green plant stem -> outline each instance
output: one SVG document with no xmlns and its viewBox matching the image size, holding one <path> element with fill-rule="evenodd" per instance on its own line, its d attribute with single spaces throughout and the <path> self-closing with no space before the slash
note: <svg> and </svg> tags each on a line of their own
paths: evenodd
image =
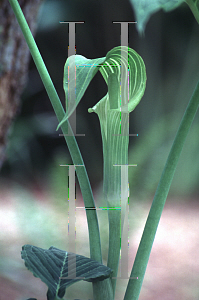
<svg viewBox="0 0 199 300">
<path fill-rule="evenodd" d="M 55 89 L 49 74 L 30 30 L 22 11 L 17 1 L 15 0 L 9 0 L 19 24 L 27 43 L 34 61 L 49 97 L 54 110 L 59 122 L 62 120 L 65 114 L 64 110 L 58 95 Z M 101 247 L 98 223 L 96 210 L 86 210 L 89 231 L 90 249 L 90 254 L 92 259 L 94 259 L 100 263 L 102 263 Z M 73 161 L 74 165 L 84 165 L 84 163 L 79 149 L 75 138 L 72 132 L 69 122 L 61 126 L 62 130 Z M 85 207 L 95 207 L 95 205 L 91 188 L 85 166 L 81 167 L 77 167 L 76 170 L 81 190 L 83 196 L 84 202 Z M 69 128 L 69 136 L 67 136 L 68 132 Z"/>
<path fill-rule="evenodd" d="M 165 166 L 159 183 L 157 188 L 151 208 L 147 219 L 143 233 L 134 263 L 130 277 L 138 277 L 138 279 L 129 279 L 127 289 L 125 295 L 124 300 L 138 300 L 140 292 L 145 273 L 151 250 L 159 222 L 164 206 L 170 187 L 175 171 L 183 146 L 189 130 L 191 126 L 198 108 L 199 104 L 199 83 L 198 81 L 196 88 L 190 101 L 186 109 L 171 149 Z"/>
<path fill-rule="evenodd" d="M 99 281 L 94 284 L 93 285 L 93 292 L 94 300 L 104 300 L 104 299 L 108 300 L 112 300 L 114 299 L 113 294 L 112 286 L 110 277 L 108 278 L 103 281 Z"/>
<path fill-rule="evenodd" d="M 185 0 L 185 1 L 191 10 L 198 24 L 199 24 L 199 1 L 197 0 Z"/>
</svg>

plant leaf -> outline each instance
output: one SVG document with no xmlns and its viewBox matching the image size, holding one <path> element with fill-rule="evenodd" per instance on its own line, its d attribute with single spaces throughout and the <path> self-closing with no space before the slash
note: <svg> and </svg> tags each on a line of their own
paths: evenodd
<svg viewBox="0 0 199 300">
<path fill-rule="evenodd" d="M 43 249 L 35 246 L 29 245 L 24 245 L 22 248 L 21 256 L 25 261 L 25 266 L 32 272 L 35 277 L 39 277 L 48 287 L 47 298 L 49 300 L 53 300 L 57 297 L 63 298 L 66 288 L 71 285 L 78 281 L 82 280 L 91 282 L 103 280 L 109 277 L 112 271 L 111 269 L 101 264 L 96 261 L 91 259 L 84 256 L 61 250 L 52 246 L 48 249 Z M 68 275 L 68 261 L 70 259 L 75 261 L 73 272 L 75 272 L 75 264 L 76 266 L 76 277 L 67 279 Z"/>
<path fill-rule="evenodd" d="M 185 0 L 185 1 L 188 5 L 192 12 L 195 18 L 199 25 L 199 0 Z"/>
<path fill-rule="evenodd" d="M 185 0 L 130 0 L 131 4 L 132 5 L 135 12 L 135 13 L 137 24 L 136 24 L 138 32 L 141 34 L 144 32 L 146 24 L 151 16 L 153 14 L 159 10 L 162 9 L 167 12 L 172 10 L 178 7 Z"/>
</svg>

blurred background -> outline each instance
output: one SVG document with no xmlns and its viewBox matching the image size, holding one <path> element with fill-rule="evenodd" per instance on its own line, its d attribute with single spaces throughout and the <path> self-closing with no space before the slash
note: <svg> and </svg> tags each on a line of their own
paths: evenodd
<svg viewBox="0 0 199 300">
<path fill-rule="evenodd" d="M 47 287 L 26 270 L 20 257 L 21 245 L 30 243 L 40 247 L 48 248 L 52 245 L 67 250 L 68 178 L 67 168 L 63 168 L 58 165 L 72 163 L 64 138 L 58 135 L 62 132 L 56 130 L 58 123 L 32 58 L 29 65 L 28 82 L 21 97 L 21 109 L 10 130 L 6 154 L 7 158 L 0 172 L 1 226 L 1 290 L 5 290 L 5 297 L 0 299 L 21 300 L 33 297 L 44 300 Z M 129 234 L 132 238 L 130 259 L 132 264 L 148 212 L 164 166 L 182 117 L 199 77 L 199 60 L 198 56 L 199 42 L 199 27 L 187 5 L 183 4 L 174 11 L 167 13 L 160 11 L 154 14 L 146 25 L 145 36 L 139 37 L 135 24 L 129 24 L 129 46 L 138 52 L 145 62 L 147 74 L 147 82 L 145 94 L 139 105 L 130 115 L 130 133 L 137 133 L 138 137 L 130 137 L 129 156 L 129 163 L 139 165 L 135 168 L 129 168 L 130 204 L 129 222 L 130 226 Z M 197 254 L 199 229 L 198 221 L 199 207 L 198 199 L 199 193 L 199 118 L 197 114 L 184 146 L 172 184 L 160 227 L 159 240 L 155 241 L 151 260 L 140 298 L 141 300 L 160 299 L 170 300 L 177 299 L 198 299 L 199 261 Z M 129 1 L 89 1 L 45 0 L 42 5 L 38 15 L 36 41 L 51 77 L 63 104 L 65 100 L 63 88 L 63 69 L 68 53 L 68 25 L 58 23 L 62 21 L 84 21 L 85 23 L 76 25 L 76 53 L 89 58 L 104 57 L 109 50 L 120 45 L 121 24 L 113 24 L 114 21 L 135 21 L 134 11 Z M 89 114 L 87 110 L 100 100 L 108 90 L 100 73 L 95 76 L 77 108 L 77 133 L 86 135 L 77 139 L 87 170 L 97 205 L 99 207 L 102 196 L 103 163 L 102 146 L 99 122 L 96 114 Z M 87 226 L 84 212 L 76 212 L 77 224 L 77 253 L 89 256 Z M 91 284 L 83 282 L 69 288 L 66 298 L 72 300 L 79 297 L 78 291 L 81 290 L 82 300 L 92 299 Z M 106 264 L 108 232 L 107 234 L 107 216 L 98 214 L 102 233 L 103 259 Z M 122 299 L 127 281 L 118 288 L 118 300 Z M 77 206 L 84 206 L 77 182 Z M 168 254 L 167 264 L 162 266 L 161 262 L 165 260 Z M 185 249 L 179 254 L 178 249 Z M 187 249 L 186 244 L 192 245 Z M 195 260 L 189 262 L 190 257 Z M 180 255 L 182 260 L 177 260 Z"/>
</svg>

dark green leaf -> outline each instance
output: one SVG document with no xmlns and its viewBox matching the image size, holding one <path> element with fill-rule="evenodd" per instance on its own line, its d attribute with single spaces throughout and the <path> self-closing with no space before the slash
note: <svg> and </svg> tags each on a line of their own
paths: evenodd
<svg viewBox="0 0 199 300">
<path fill-rule="evenodd" d="M 32 272 L 35 277 L 39 277 L 48 287 L 47 298 L 49 300 L 54 300 L 57 296 L 63 298 L 65 293 L 65 289 L 69 286 L 78 281 L 83 280 L 91 282 L 103 280 L 109 277 L 112 271 L 111 269 L 101 264 L 96 261 L 81 255 L 76 254 L 69 252 L 64 251 L 54 247 L 50 247 L 49 249 L 43 249 L 35 246 L 29 245 L 24 245 L 22 248 L 21 256 L 25 261 L 25 266 Z M 74 268 L 70 271 L 75 272 L 75 264 L 76 266 L 76 277 L 72 278 L 68 278 L 68 260 L 69 260 L 75 263 Z"/>
</svg>

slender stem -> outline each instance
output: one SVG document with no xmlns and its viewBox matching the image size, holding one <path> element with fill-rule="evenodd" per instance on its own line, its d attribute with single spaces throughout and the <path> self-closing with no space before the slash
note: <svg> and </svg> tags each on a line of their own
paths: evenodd
<svg viewBox="0 0 199 300">
<path fill-rule="evenodd" d="M 152 246 L 154 240 L 158 225 L 164 206 L 170 187 L 175 171 L 185 140 L 193 121 L 199 105 L 199 81 L 191 99 L 186 109 L 185 113 L 183 117 L 174 141 L 165 166 L 159 183 L 157 188 L 151 208 L 147 219 L 143 233 L 134 263 L 130 277 L 138 277 L 138 279 L 129 279 L 127 289 L 125 295 L 124 300 L 138 300 L 147 265 L 149 258 Z"/>
<path fill-rule="evenodd" d="M 46 67 L 41 56 L 28 25 L 19 4 L 17 0 L 9 0 L 10 3 L 23 33 L 29 48 L 32 56 L 49 97 L 54 110 L 59 122 L 62 120 L 65 114 L 64 110 L 58 95 L 55 89 Z M 91 258 L 101 263 L 102 263 L 101 247 L 99 229 L 96 210 L 86 210 L 88 223 L 90 246 L 90 252 Z M 77 167 L 76 170 L 81 190 L 83 196 L 84 202 L 85 207 L 95 207 L 95 205 L 91 188 L 85 166 L 83 167 Z M 84 165 L 84 163 L 79 149 L 75 138 L 72 132 L 69 122 L 61 126 L 63 132 L 65 136 L 65 139 L 71 155 L 74 165 Z M 68 132 L 71 135 L 67 136 Z"/>
</svg>

